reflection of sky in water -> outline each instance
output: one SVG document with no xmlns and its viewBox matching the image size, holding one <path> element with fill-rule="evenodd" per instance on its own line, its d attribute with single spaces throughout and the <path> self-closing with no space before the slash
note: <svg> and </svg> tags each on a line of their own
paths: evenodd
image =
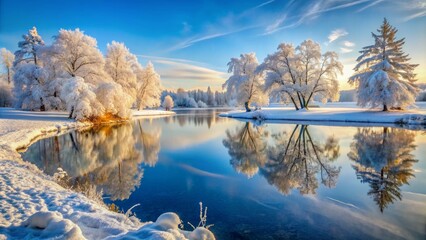
<svg viewBox="0 0 426 240">
<path fill-rule="evenodd" d="M 391 151 L 373 149 L 370 156 L 383 156 L 392 157 L 393 151 L 415 139 L 416 148 L 408 146 L 409 151 L 418 161 L 408 168 L 416 177 L 408 177 L 408 184 L 398 184 L 403 200 L 395 199 L 381 213 L 373 195 L 366 194 L 372 189 L 368 182 L 360 183 L 354 168 L 355 162 L 349 159 L 348 154 L 355 142 L 359 148 L 375 144 L 369 142 L 374 134 L 379 138 L 384 135 L 384 128 L 370 128 L 315 126 L 308 126 L 309 137 L 318 149 L 325 149 L 326 140 L 332 136 L 337 139 L 339 154 L 335 160 L 329 162 L 324 155 L 320 159 L 332 167 L 341 168 L 334 187 L 328 188 L 318 175 L 313 175 L 312 182 L 317 184 L 316 194 L 300 195 L 300 178 L 283 183 L 281 175 L 273 179 L 274 186 L 268 183 L 265 170 L 270 162 L 260 166 L 243 166 L 244 162 L 233 161 L 235 168 L 230 164 L 229 145 L 223 142 L 232 134 L 237 135 L 245 127 L 253 134 L 264 135 L 264 140 L 253 143 L 260 148 L 252 150 L 253 145 L 234 142 L 233 157 L 256 162 L 260 157 L 262 146 L 270 152 L 272 147 L 277 153 L 284 152 L 289 136 L 296 126 L 291 124 L 267 124 L 258 128 L 251 124 L 230 119 L 211 117 L 207 114 L 195 116 L 185 111 L 185 115 L 162 118 L 137 120 L 133 124 L 113 129 L 101 129 L 99 133 L 90 132 L 72 133 L 80 149 L 76 151 L 69 135 L 60 136 L 56 145 L 54 138 L 42 140 L 31 146 L 24 158 L 29 159 L 50 174 L 60 165 L 75 178 L 78 183 L 90 182 L 105 190 L 105 194 L 117 194 L 114 203 L 125 210 L 138 203 L 142 205 L 134 209 L 138 217 L 144 220 L 153 220 L 161 213 L 168 211 L 177 212 L 185 222 L 198 223 L 198 202 L 202 201 L 208 208 L 208 223 L 216 224 L 211 229 L 219 239 L 344 238 L 358 239 L 375 238 L 391 239 L 406 238 L 417 239 L 426 234 L 426 164 L 423 158 L 426 154 L 426 135 L 419 131 L 415 132 L 390 128 L 389 133 L 393 140 L 386 143 Z M 391 164 L 368 163 L 372 169 L 377 168 L 374 176 L 380 176 L 380 169 L 385 165 L 385 175 L 391 175 Z M 277 184 L 288 184 L 296 189 L 290 190 L 286 195 L 277 190 Z M 307 170 L 318 170 L 316 160 L 313 156 Z M 287 133 L 279 144 L 272 138 L 283 131 Z M 60 146 L 59 155 L 49 154 L 56 146 Z M 363 129 L 371 132 L 366 136 L 359 134 Z M 309 139 L 305 133 L 306 145 L 310 144 Z M 250 154 L 239 151 L 248 148 Z M 297 145 L 291 145 L 291 149 L 297 149 Z M 240 140 L 245 137 L 235 136 Z"/>
</svg>

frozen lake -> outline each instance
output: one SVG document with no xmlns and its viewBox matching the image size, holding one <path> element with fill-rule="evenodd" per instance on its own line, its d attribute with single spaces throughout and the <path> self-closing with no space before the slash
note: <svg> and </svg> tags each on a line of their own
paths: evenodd
<svg viewBox="0 0 426 240">
<path fill-rule="evenodd" d="M 259 124 L 218 117 L 216 110 L 192 111 L 187 110 L 170 117 L 137 119 L 127 125 L 103 126 L 88 130 L 71 132 L 60 136 L 44 139 L 33 144 L 23 155 L 24 160 L 32 162 L 49 175 L 53 175 L 59 166 L 69 174 L 70 179 L 63 183 L 76 190 L 88 193 L 102 190 L 105 203 L 113 203 L 124 211 L 136 204 L 142 204 L 133 210 L 142 221 L 154 220 L 162 213 L 169 211 L 178 213 L 187 229 L 191 229 L 187 222 L 197 225 L 199 218 L 199 202 L 208 207 L 207 224 L 215 224 L 211 229 L 217 239 L 421 239 L 426 235 L 426 137 L 425 130 L 417 131 L 394 127 L 354 127 L 284 124 Z"/>
</svg>

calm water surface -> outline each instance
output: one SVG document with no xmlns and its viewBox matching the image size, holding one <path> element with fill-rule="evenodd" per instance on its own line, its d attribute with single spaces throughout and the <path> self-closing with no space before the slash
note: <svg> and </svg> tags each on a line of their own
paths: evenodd
<svg viewBox="0 0 426 240">
<path fill-rule="evenodd" d="M 211 229 L 218 239 L 426 239 L 426 135 L 424 130 L 410 130 L 394 127 L 347 127 L 282 124 L 259 124 L 218 117 L 216 110 L 204 111 L 182 111 L 171 117 L 134 120 L 131 124 L 98 127 L 94 129 L 73 132 L 35 142 L 23 155 L 24 160 L 32 162 L 48 174 L 53 175 L 60 166 L 71 176 L 66 184 L 79 191 L 90 189 L 102 190 L 106 204 L 113 203 L 125 211 L 135 204 L 142 204 L 133 210 L 141 220 L 154 220 L 162 213 L 169 211 L 177 212 L 185 224 L 185 229 L 192 229 L 187 223 L 198 224 L 199 202 L 208 207 L 207 224 L 215 224 Z"/>
</svg>

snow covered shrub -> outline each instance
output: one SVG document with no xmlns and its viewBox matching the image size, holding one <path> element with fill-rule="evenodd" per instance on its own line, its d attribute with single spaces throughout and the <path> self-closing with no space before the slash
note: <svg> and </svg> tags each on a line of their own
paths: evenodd
<svg viewBox="0 0 426 240">
<path fill-rule="evenodd" d="M 392 27 L 385 18 L 383 23 L 378 30 L 378 34 L 372 33 L 375 40 L 375 44 L 370 46 L 364 47 L 360 55 L 357 60 L 358 63 L 354 69 L 357 72 L 349 79 L 349 83 L 356 86 L 358 103 L 361 107 L 369 106 L 373 108 L 383 106 L 383 111 L 387 111 L 390 108 L 404 108 L 414 104 L 416 97 L 420 90 L 415 83 L 416 82 L 414 69 L 419 65 L 407 63 L 411 58 L 401 50 L 404 44 L 404 38 L 398 40 L 394 39 L 397 32 L 396 28 Z"/>
<path fill-rule="evenodd" d="M 200 100 L 199 100 L 197 104 L 198 106 L 198 108 L 207 108 L 208 107 L 207 104 Z"/>
<path fill-rule="evenodd" d="M 123 90 L 122 86 L 117 83 L 113 82 L 109 82 L 107 83 L 103 83 L 99 85 L 95 91 L 97 98 L 104 108 L 105 113 L 114 115 L 124 119 L 131 118 L 131 110 L 130 110 L 133 100 L 134 99 Z"/>
<path fill-rule="evenodd" d="M 196 228 L 193 224 L 192 225 L 189 221 L 188 223 L 193 229 L 194 230 L 195 230 L 200 227 L 207 229 L 215 225 L 213 224 L 207 225 L 207 207 L 203 208 L 202 202 L 199 202 L 200 210 L 199 214 L 200 220 Z M 204 209 L 204 214 L 203 212 Z"/>
<path fill-rule="evenodd" d="M 61 92 L 61 98 L 63 98 L 66 104 L 67 109 L 70 113 L 69 117 L 78 120 L 85 120 L 90 118 L 102 116 L 104 112 L 104 108 L 97 98 L 91 86 L 85 82 L 83 78 L 79 77 L 74 77 L 67 80 Z"/>
<path fill-rule="evenodd" d="M 169 111 L 173 108 L 174 104 L 172 97 L 169 95 L 167 95 L 164 100 L 162 104 L 162 106 L 167 110 L 165 111 Z"/>
<path fill-rule="evenodd" d="M 189 98 L 187 102 L 187 107 L 191 108 L 195 108 L 199 107 L 199 106 L 196 101 L 192 98 Z"/>
</svg>

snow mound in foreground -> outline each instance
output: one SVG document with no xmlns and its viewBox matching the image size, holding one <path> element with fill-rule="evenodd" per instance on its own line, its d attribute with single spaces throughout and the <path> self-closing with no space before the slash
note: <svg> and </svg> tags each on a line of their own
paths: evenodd
<svg viewBox="0 0 426 240">
<path fill-rule="evenodd" d="M 22 223 L 21 228 L 26 228 L 25 230 L 18 227 L 16 230 L 20 232 L 25 234 L 25 236 L 19 236 L 27 239 L 33 239 L 38 238 L 43 239 L 47 238 L 66 239 L 85 239 L 80 228 L 74 223 L 68 219 L 64 219 L 62 214 L 58 212 L 37 212 L 31 216 L 25 221 Z"/>
<path fill-rule="evenodd" d="M 207 229 L 203 227 L 198 227 L 192 231 L 185 231 L 178 229 L 182 222 L 177 214 L 169 212 L 163 214 L 159 216 L 155 222 L 147 224 L 135 231 L 131 231 L 117 237 L 107 238 L 110 239 L 159 239 L 182 240 L 186 239 L 197 240 L 215 240 L 214 234 Z"/>
<path fill-rule="evenodd" d="M 58 212 L 41 211 L 34 214 L 20 225 L 11 227 L 8 230 L 8 234 L 4 235 L 0 235 L 0 239 L 6 238 L 27 239 L 86 239 L 83 234 L 79 226 L 68 219 L 64 219 L 62 214 Z M 179 240 L 191 239 L 192 240 L 215 240 L 214 235 L 207 229 L 202 227 L 198 227 L 193 231 L 184 231 L 179 229 L 179 226 L 182 222 L 177 214 L 168 212 L 161 215 L 158 218 L 155 222 L 148 223 L 137 230 L 124 233 L 117 236 L 110 236 L 105 239 L 156 239 Z"/>
</svg>

